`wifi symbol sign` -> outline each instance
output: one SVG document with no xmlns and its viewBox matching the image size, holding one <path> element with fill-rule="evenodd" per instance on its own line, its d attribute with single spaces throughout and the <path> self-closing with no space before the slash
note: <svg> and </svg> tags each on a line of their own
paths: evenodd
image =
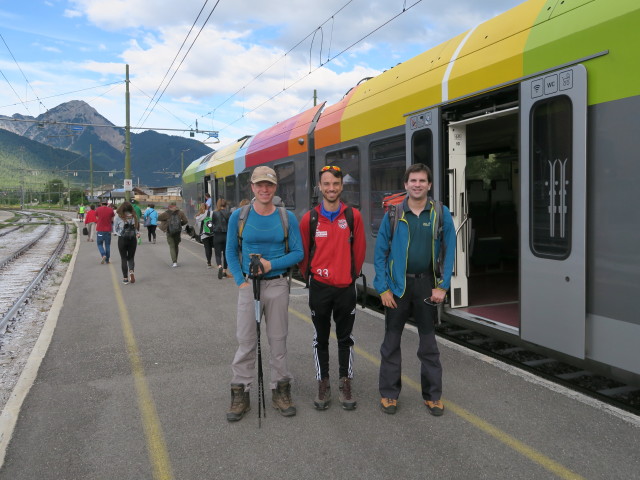
<svg viewBox="0 0 640 480">
<path fill-rule="evenodd" d="M 531 94 L 532 98 L 535 98 L 539 97 L 543 95 L 543 79 L 539 79 L 532 82 L 532 89 Z"/>
</svg>

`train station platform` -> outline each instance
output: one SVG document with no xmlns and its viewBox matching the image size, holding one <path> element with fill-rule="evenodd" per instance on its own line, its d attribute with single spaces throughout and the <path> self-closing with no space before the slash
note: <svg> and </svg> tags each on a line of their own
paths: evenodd
<svg viewBox="0 0 640 480">
<path fill-rule="evenodd" d="M 236 350 L 235 325 L 237 287 L 231 279 L 217 280 L 215 269 L 206 269 L 203 247 L 183 237 L 177 268 L 172 268 L 165 236 L 159 232 L 157 245 L 144 241 L 136 253 L 136 284 L 123 285 L 115 240 L 112 244 L 112 263 L 101 266 L 96 244 L 80 238 L 72 262 L 39 341 L 0 422 L 3 461 L 1 480 L 64 479 L 390 479 L 500 479 L 583 478 L 587 479 L 640 478 L 640 419 L 448 343 L 439 341 L 444 371 L 444 416 L 432 417 L 425 409 L 420 394 L 416 331 L 408 326 L 403 339 L 403 389 L 395 416 L 381 412 L 377 387 L 379 348 L 384 333 L 381 315 L 358 308 L 355 328 L 356 348 L 354 390 L 358 405 L 355 411 L 344 411 L 337 403 L 337 356 L 335 340 L 331 340 L 331 366 L 334 401 L 328 411 L 315 411 L 312 402 L 316 392 L 312 351 L 312 328 L 305 289 L 293 284 L 291 293 L 288 346 L 290 367 L 295 377 L 292 391 L 298 415 L 285 419 L 270 407 L 270 395 L 267 391 L 267 411 L 258 428 L 257 387 L 251 393 L 252 410 L 241 422 L 227 423 L 225 415 L 230 403 L 230 363 Z M 262 333 L 265 375 L 268 379 L 268 342 Z"/>
</svg>

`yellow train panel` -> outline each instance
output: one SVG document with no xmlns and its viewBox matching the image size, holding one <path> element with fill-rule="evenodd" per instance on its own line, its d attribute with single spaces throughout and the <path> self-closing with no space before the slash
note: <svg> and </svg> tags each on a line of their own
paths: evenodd
<svg viewBox="0 0 640 480">
<path fill-rule="evenodd" d="M 464 35 L 459 36 L 399 65 L 379 76 L 368 81 L 359 88 L 350 100 L 342 120 L 341 133 L 341 140 L 345 141 L 404 124 L 405 120 L 403 115 L 409 111 L 415 110 L 441 101 L 441 82 L 448 62 Z"/>
<path fill-rule="evenodd" d="M 523 54 L 531 27 L 535 22 L 547 2 L 543 0 L 533 0 L 517 6 L 501 15 L 482 23 L 472 32 L 460 51 L 452 66 L 448 80 L 448 97 L 442 100 L 453 99 L 521 77 L 523 73 Z"/>
</svg>

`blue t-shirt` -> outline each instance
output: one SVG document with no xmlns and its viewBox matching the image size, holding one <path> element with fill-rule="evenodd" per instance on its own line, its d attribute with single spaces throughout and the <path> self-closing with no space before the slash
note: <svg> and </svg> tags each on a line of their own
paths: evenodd
<svg viewBox="0 0 640 480">
<path fill-rule="evenodd" d="M 288 268 L 302 261 L 304 255 L 298 222 L 293 212 L 287 211 L 289 227 L 288 237 L 289 253 L 285 255 L 284 236 L 280 214 L 277 209 L 272 214 L 264 216 L 256 213 L 252 207 L 247 216 L 243 231 L 242 250 L 242 267 L 240 263 L 238 252 L 238 220 L 241 209 L 235 210 L 228 221 L 227 243 L 225 252 L 229 268 L 237 285 L 243 284 L 245 277 L 249 272 L 250 254 L 258 253 L 271 262 L 272 269 L 266 276 L 276 276 L 285 273 Z"/>
</svg>

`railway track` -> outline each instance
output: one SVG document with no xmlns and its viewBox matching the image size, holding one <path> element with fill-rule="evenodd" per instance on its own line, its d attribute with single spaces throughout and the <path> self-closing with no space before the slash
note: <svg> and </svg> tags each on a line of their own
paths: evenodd
<svg viewBox="0 0 640 480">
<path fill-rule="evenodd" d="M 51 215 L 31 212 L 19 212 L 21 217 L 4 230 L 0 242 L 0 283 L 2 287 L 0 291 L 0 332 L 4 332 L 8 323 L 19 311 L 21 307 L 28 299 L 56 260 L 68 237 L 69 233 L 67 224 L 60 219 Z"/>
<path fill-rule="evenodd" d="M 591 397 L 640 416 L 640 386 L 626 384 L 590 370 L 564 361 L 558 358 L 535 351 L 524 346 L 506 341 L 502 338 L 483 333 L 444 320 L 436 330 L 439 336 L 460 345 L 489 356 Z"/>
</svg>

